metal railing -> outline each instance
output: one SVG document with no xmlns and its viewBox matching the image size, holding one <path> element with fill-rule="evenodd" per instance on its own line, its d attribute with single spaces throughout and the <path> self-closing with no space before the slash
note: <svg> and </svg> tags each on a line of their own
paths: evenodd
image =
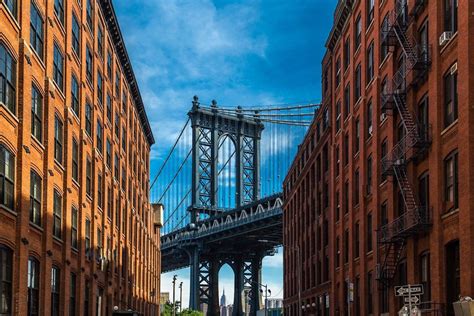
<svg viewBox="0 0 474 316">
<path fill-rule="evenodd" d="M 404 238 L 405 234 L 409 233 L 413 229 L 419 228 L 431 225 L 431 208 L 425 207 L 416 207 L 414 210 L 406 212 L 397 218 L 393 221 L 381 227 L 377 231 L 377 238 L 380 243 L 386 243 L 391 242 L 395 239 L 400 238 Z"/>
</svg>

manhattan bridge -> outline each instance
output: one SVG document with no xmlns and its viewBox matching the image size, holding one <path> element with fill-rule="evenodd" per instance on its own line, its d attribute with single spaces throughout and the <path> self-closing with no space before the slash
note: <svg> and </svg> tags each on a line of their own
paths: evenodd
<svg viewBox="0 0 474 316">
<path fill-rule="evenodd" d="M 261 306 L 261 277 L 262 259 L 275 253 L 277 247 L 283 244 L 283 207 L 282 183 L 300 143 L 319 108 L 319 104 L 243 107 L 220 107 L 215 100 L 209 105 L 201 104 L 195 95 L 185 124 L 150 186 L 151 200 L 154 205 L 162 204 L 164 208 L 161 243 L 162 273 L 190 267 L 190 308 L 197 310 L 207 309 L 208 315 L 219 315 L 218 287 L 219 269 L 227 263 L 234 271 L 234 282 L 233 315 L 243 315 L 245 301 L 250 305 L 250 315 L 255 315 Z"/>
</svg>

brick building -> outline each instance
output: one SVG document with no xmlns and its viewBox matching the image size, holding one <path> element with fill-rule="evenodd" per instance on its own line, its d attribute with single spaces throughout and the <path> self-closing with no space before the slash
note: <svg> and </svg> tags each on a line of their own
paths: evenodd
<svg viewBox="0 0 474 316">
<path fill-rule="evenodd" d="M 403 301 L 395 296 L 394 285 L 424 284 L 421 307 L 428 315 L 443 311 L 445 315 L 453 315 L 452 304 L 458 296 L 474 296 L 474 257 L 473 178 L 470 174 L 474 152 L 471 144 L 473 135 L 471 102 L 474 85 L 470 72 L 473 68 L 474 36 L 474 1 L 388 0 L 360 0 L 356 1 L 339 1 L 335 11 L 334 24 L 326 44 L 327 52 L 322 64 L 322 107 L 303 143 L 284 182 L 285 204 L 284 228 L 285 262 L 285 310 L 297 316 L 300 305 L 305 315 L 348 315 L 375 315 L 393 315 L 402 307 Z M 330 116 L 330 128 L 322 128 L 327 108 Z M 323 149 L 329 148 L 326 157 Z"/>
<path fill-rule="evenodd" d="M 110 315 L 114 306 L 136 309 L 149 315 L 158 311 L 160 270 L 159 231 L 155 230 L 148 192 L 150 146 L 154 141 L 144 107 L 111 1 L 77 0 L 6 0 L 0 2 L 0 228 L 0 315 Z"/>
</svg>

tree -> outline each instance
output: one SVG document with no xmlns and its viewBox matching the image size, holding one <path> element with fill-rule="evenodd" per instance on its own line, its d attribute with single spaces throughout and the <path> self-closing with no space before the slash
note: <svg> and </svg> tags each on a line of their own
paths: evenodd
<svg viewBox="0 0 474 316">
<path fill-rule="evenodd" d="M 204 314 L 202 312 L 188 309 L 184 309 L 180 315 L 181 316 L 204 316 Z"/>
</svg>

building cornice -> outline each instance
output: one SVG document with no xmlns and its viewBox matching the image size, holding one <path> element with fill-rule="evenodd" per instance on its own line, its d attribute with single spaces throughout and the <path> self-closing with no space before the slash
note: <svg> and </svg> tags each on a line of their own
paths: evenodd
<svg viewBox="0 0 474 316">
<path fill-rule="evenodd" d="M 341 35 L 343 29 L 352 10 L 352 5 L 355 0 L 340 0 L 335 10 L 334 17 L 334 23 L 328 38 L 326 42 L 326 47 L 332 52 Z"/>
<path fill-rule="evenodd" d="M 112 0 L 100 0 L 99 2 L 110 34 L 114 43 L 115 49 L 128 82 L 135 106 L 139 115 L 140 121 L 148 142 L 151 147 L 155 142 L 154 137 L 150 126 L 136 78 L 129 57 L 123 38 L 115 11 L 113 7 Z"/>
</svg>

